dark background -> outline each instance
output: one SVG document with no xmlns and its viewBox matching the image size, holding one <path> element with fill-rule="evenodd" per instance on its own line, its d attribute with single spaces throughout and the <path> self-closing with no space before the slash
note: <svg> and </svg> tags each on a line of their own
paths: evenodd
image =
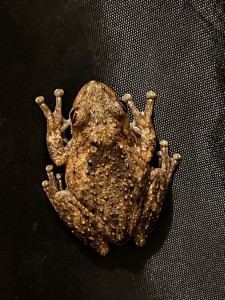
<svg viewBox="0 0 225 300">
<path fill-rule="evenodd" d="M 225 199 L 225 14 L 224 1 L 191 1 L 187 0 L 171 1 L 128 1 L 22 0 L 3 0 L 0 5 L 1 41 L 1 62 L 0 155 L 1 159 L 0 170 L 1 177 L 0 202 L 0 299 L 7 299 L 158 299 L 225 299 L 225 221 L 224 217 Z M 158 94 L 155 108 L 154 121 L 158 139 L 166 138 L 170 143 L 170 153 L 181 152 L 183 159 L 175 176 L 173 186 L 168 196 L 160 219 L 147 245 L 143 248 L 138 248 L 131 242 L 122 247 L 114 246 L 107 257 L 100 257 L 79 242 L 60 221 L 42 190 L 41 181 L 46 178 L 45 167 L 50 162 L 45 143 L 45 122 L 43 114 L 34 102 L 35 96 L 44 95 L 52 110 L 55 102 L 53 92 L 57 88 L 63 88 L 65 92 L 63 107 L 66 117 L 80 86 L 92 79 L 103 81 L 121 95 L 127 92 L 132 93 L 139 108 L 144 109 L 146 90 L 154 89 Z"/>
</svg>

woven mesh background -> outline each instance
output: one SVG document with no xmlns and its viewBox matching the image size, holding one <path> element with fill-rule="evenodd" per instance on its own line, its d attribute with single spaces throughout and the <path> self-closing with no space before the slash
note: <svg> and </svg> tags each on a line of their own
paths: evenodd
<svg viewBox="0 0 225 300">
<path fill-rule="evenodd" d="M 0 155 L 1 159 L 0 170 L 1 177 L 0 202 L 0 299 L 115 299 L 144 300 L 225 299 L 225 224 L 224 220 L 225 190 L 225 13 L 224 2 L 211 0 L 199 1 L 184 0 L 170 1 L 146 0 L 120 1 L 28 0 L 21 1 L 5 0 L 0 3 L 1 41 L 1 94 L 0 127 L 1 140 Z M 143 109 L 145 105 L 145 92 L 153 88 L 158 94 L 154 112 L 154 121 L 158 139 L 166 138 L 170 143 L 170 153 L 181 152 L 183 159 L 175 176 L 173 186 L 166 200 L 162 214 L 147 245 L 141 250 L 131 242 L 122 247 L 113 247 L 108 257 L 102 258 L 81 244 L 69 231 L 59 219 L 42 191 L 41 182 L 45 177 L 45 166 L 50 162 L 45 143 L 45 120 L 40 110 L 34 102 L 36 96 L 44 94 L 50 107 L 54 107 L 53 90 L 62 87 L 65 91 L 63 107 L 66 116 L 80 87 L 91 79 L 103 81 L 121 95 L 126 92 L 132 93 L 139 108 Z"/>
</svg>

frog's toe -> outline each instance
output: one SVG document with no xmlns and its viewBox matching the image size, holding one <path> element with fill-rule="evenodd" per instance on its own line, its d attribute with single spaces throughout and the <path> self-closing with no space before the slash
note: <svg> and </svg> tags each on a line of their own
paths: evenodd
<svg viewBox="0 0 225 300">
<path fill-rule="evenodd" d="M 44 190 L 47 195 L 49 194 L 49 182 L 50 181 L 46 180 L 42 182 L 42 186 Z"/>
<path fill-rule="evenodd" d="M 122 96 L 122 100 L 125 102 L 132 101 L 133 99 L 131 95 L 129 94 L 125 94 Z"/>
<path fill-rule="evenodd" d="M 173 159 L 179 162 L 180 161 L 182 157 L 179 153 L 175 153 L 174 155 L 173 153 Z"/>
<path fill-rule="evenodd" d="M 59 173 L 57 175 L 56 173 L 56 178 L 59 189 L 60 190 L 61 190 L 62 192 L 63 188 L 62 182 L 63 174 Z"/>
<path fill-rule="evenodd" d="M 170 174 L 174 174 L 172 173 L 174 172 L 182 157 L 181 156 L 179 153 L 175 153 L 171 159 L 170 170 Z"/>
<path fill-rule="evenodd" d="M 173 156 L 171 157 L 169 156 L 168 147 L 168 142 L 165 140 L 161 140 L 160 143 L 160 152 L 159 150 L 156 154 L 158 158 L 158 167 L 165 171 L 168 176 L 168 182 L 169 182 L 178 164 L 181 159 L 181 155 L 178 153 L 173 154 Z"/>
<path fill-rule="evenodd" d="M 170 158 L 168 152 L 168 141 L 164 140 L 162 140 L 159 142 L 160 148 L 160 152 L 159 150 L 156 154 L 158 158 L 158 167 L 164 169 L 167 173 L 170 167 Z"/>
<path fill-rule="evenodd" d="M 45 100 L 43 96 L 38 96 L 35 100 L 35 102 L 39 105 L 40 105 L 45 102 Z"/>
<path fill-rule="evenodd" d="M 54 167 L 52 166 L 54 165 L 50 165 L 46 166 L 46 172 L 48 173 L 52 172 Z"/>
<path fill-rule="evenodd" d="M 49 181 L 47 180 L 43 181 L 42 184 L 43 188 L 47 188 L 49 185 Z"/>
<path fill-rule="evenodd" d="M 161 140 L 159 144 L 160 144 L 161 151 L 162 150 L 163 150 L 166 149 L 164 150 L 168 149 L 168 141 L 164 140 Z"/>
<path fill-rule="evenodd" d="M 53 165 L 48 165 L 47 167 L 46 165 L 46 170 L 48 178 L 48 180 L 44 181 L 42 184 L 43 187 L 47 194 L 47 191 L 51 193 L 51 194 L 55 194 L 56 192 L 64 190 L 63 189 L 63 185 L 62 181 L 63 177 L 63 174 L 59 173 L 58 172 L 55 176 L 53 172 L 54 168 Z"/>
<path fill-rule="evenodd" d="M 146 94 L 146 98 L 149 99 L 155 100 L 157 98 L 157 94 L 153 91 L 148 91 Z"/>
<path fill-rule="evenodd" d="M 38 96 L 35 100 L 35 101 L 39 106 L 42 110 L 44 114 L 47 119 L 51 119 L 52 117 L 51 111 L 45 102 L 45 100 L 43 96 Z"/>
<path fill-rule="evenodd" d="M 47 168 L 46 169 L 47 175 L 49 179 L 50 185 L 56 185 L 56 182 L 55 177 L 53 173 L 53 165 L 49 165 L 45 167 Z"/>
<path fill-rule="evenodd" d="M 54 92 L 55 97 L 63 97 L 64 93 L 65 92 L 61 89 L 56 89 Z"/>
<path fill-rule="evenodd" d="M 57 179 L 53 172 L 54 167 L 52 166 L 54 165 L 48 165 L 47 167 L 46 165 L 46 170 L 48 178 L 48 185 L 49 185 L 47 189 L 49 194 L 53 195 L 60 190 L 61 190 L 62 186 L 61 175 L 57 175 Z M 44 186 L 43 187 L 44 189 Z"/>
</svg>

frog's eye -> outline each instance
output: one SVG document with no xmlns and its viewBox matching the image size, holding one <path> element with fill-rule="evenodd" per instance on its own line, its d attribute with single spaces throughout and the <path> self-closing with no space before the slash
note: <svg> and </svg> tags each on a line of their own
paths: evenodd
<svg viewBox="0 0 225 300">
<path fill-rule="evenodd" d="M 77 109 L 73 108 L 70 112 L 69 114 L 69 118 L 70 118 L 72 124 L 75 124 L 76 123 Z"/>
<path fill-rule="evenodd" d="M 125 113 L 127 113 L 128 109 L 127 107 L 127 103 L 124 101 L 120 99 L 119 100 L 119 101 Z"/>
</svg>

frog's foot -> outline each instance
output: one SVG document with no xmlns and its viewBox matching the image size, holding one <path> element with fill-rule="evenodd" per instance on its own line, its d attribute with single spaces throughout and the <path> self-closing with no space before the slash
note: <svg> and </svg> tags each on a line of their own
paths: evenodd
<svg viewBox="0 0 225 300">
<path fill-rule="evenodd" d="M 141 129 L 143 128 L 150 127 L 152 126 L 152 122 L 151 119 L 153 111 L 154 101 L 157 97 L 154 91 L 148 91 L 146 95 L 147 102 L 146 107 L 144 112 L 140 112 L 138 108 L 134 104 L 132 96 L 129 94 L 127 94 L 123 95 L 122 100 L 126 102 L 131 110 L 132 114 L 133 114 L 136 125 Z"/>
<path fill-rule="evenodd" d="M 62 174 L 58 174 L 54 175 L 52 165 L 48 165 L 46 168 L 48 179 L 43 182 L 42 185 L 51 203 L 56 211 L 60 217 L 76 236 L 86 244 L 97 251 L 100 255 L 105 256 L 109 252 L 109 248 L 108 243 L 104 240 L 104 235 L 101 231 L 102 228 L 104 228 L 104 224 L 101 224 L 101 220 L 96 220 L 94 215 L 85 207 L 82 205 L 72 193 L 66 190 L 63 190 L 62 179 Z"/>
<path fill-rule="evenodd" d="M 152 117 L 154 102 L 155 98 L 156 100 L 156 95 L 154 91 L 149 91 L 146 95 L 147 102 L 146 107 L 144 112 L 140 112 L 138 108 L 136 107 L 130 94 L 125 94 L 122 98 L 123 101 L 127 102 L 128 105 L 134 117 L 134 121 L 132 125 L 131 123 L 131 128 L 134 132 L 139 138 L 139 141 L 138 146 L 140 149 L 144 160 L 149 162 L 151 158 L 154 153 L 155 149 L 155 132 L 153 126 Z"/>
<path fill-rule="evenodd" d="M 127 94 L 123 95 L 122 100 L 126 102 L 127 102 L 128 105 L 134 117 L 134 120 L 136 125 L 140 130 L 145 128 L 152 129 L 153 125 L 152 126 L 152 121 L 151 119 L 153 110 L 154 102 L 155 98 L 156 100 L 156 93 L 152 91 L 148 92 L 147 92 L 146 96 L 147 102 L 144 112 L 139 111 L 139 110 L 134 103 L 132 96 L 129 94 Z"/>
<path fill-rule="evenodd" d="M 45 102 L 44 96 L 40 96 L 35 99 L 35 102 L 39 105 L 43 112 L 48 122 L 48 126 L 50 131 L 55 131 L 59 130 L 63 135 L 70 124 L 70 120 L 67 120 L 63 118 L 62 113 L 62 98 L 65 92 L 61 89 L 57 89 L 53 92 L 56 98 L 56 104 L 54 112 L 51 112 L 51 111 L 48 106 Z M 65 143 L 67 143 L 66 137 L 62 137 L 65 139 Z"/>
<path fill-rule="evenodd" d="M 161 140 L 160 143 L 160 151 L 157 152 L 158 160 L 158 167 L 160 168 L 166 173 L 167 177 L 167 185 L 168 185 L 175 170 L 181 158 L 181 155 L 177 153 L 173 154 L 173 156 L 171 157 L 169 157 L 168 148 L 168 142 L 165 140 Z"/>
<path fill-rule="evenodd" d="M 139 246 L 143 246 L 146 242 L 149 233 L 152 229 L 155 222 L 160 214 L 163 201 L 164 197 L 166 193 L 172 176 L 181 158 L 180 154 L 174 154 L 173 157 L 169 157 L 168 150 L 168 142 L 163 139 L 160 143 L 160 152 L 157 153 L 159 157 L 158 164 L 158 168 L 153 169 L 150 174 L 150 182 L 151 182 L 148 194 L 147 200 L 144 205 L 142 211 L 135 234 L 134 235 L 135 243 Z"/>
<path fill-rule="evenodd" d="M 48 175 L 48 180 L 43 181 L 42 184 L 43 188 L 49 199 L 51 198 L 52 199 L 57 192 L 61 190 L 63 190 L 62 181 L 62 174 L 56 174 L 56 176 L 54 175 L 53 170 L 53 165 L 49 165 L 46 167 L 47 177 Z"/>
<path fill-rule="evenodd" d="M 35 102 L 39 105 L 43 112 L 47 120 L 47 133 L 46 137 L 49 153 L 53 162 L 58 166 L 65 165 L 67 160 L 66 149 L 65 151 L 65 146 L 68 142 L 65 136 L 65 132 L 67 128 L 70 124 L 70 120 L 65 120 L 62 115 L 62 97 L 64 93 L 62 89 L 58 89 L 54 92 L 56 99 L 56 104 L 54 112 L 52 112 L 47 105 L 43 96 L 40 96 L 35 99 Z"/>
</svg>

